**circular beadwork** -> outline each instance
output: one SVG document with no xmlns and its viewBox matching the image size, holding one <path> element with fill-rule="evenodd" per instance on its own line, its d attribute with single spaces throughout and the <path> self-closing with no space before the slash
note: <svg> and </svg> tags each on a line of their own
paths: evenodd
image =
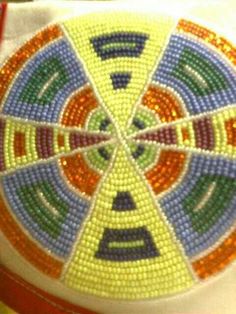
<svg viewBox="0 0 236 314">
<path fill-rule="evenodd" d="M 236 258 L 236 79 L 236 48 L 227 40 L 206 28 L 186 20 L 175 21 L 168 17 L 148 18 L 140 15 L 121 13 L 110 13 L 74 18 L 61 24 L 50 26 L 37 34 L 8 59 L 0 71 L 0 144 L 1 212 L 0 227 L 4 235 L 22 257 L 43 273 L 76 291 L 111 299 L 136 300 L 163 297 L 183 292 L 205 279 L 220 272 Z"/>
</svg>

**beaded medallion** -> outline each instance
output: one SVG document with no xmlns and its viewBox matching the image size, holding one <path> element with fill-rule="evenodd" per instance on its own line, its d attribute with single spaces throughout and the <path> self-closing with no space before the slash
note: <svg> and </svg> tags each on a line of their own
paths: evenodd
<svg viewBox="0 0 236 314">
<path fill-rule="evenodd" d="M 163 297 L 183 292 L 224 269 L 236 258 L 236 89 L 236 50 L 230 42 L 211 31 L 190 21 L 160 16 L 155 19 L 128 13 L 102 13 L 72 19 L 57 25 L 51 25 L 37 34 L 10 57 L 0 70 L 0 95 L 1 113 L 0 122 L 1 230 L 11 245 L 26 260 L 41 272 L 75 291 L 87 294 L 114 299 L 133 300 Z"/>
</svg>

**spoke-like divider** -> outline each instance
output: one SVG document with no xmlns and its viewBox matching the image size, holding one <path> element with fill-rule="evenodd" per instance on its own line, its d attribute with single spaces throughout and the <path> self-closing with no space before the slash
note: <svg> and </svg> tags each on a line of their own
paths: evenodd
<svg viewBox="0 0 236 314">
<path fill-rule="evenodd" d="M 0 176 L 10 171 L 33 164 L 66 155 L 74 153 L 77 151 L 82 152 L 89 149 L 102 146 L 111 140 L 111 136 L 104 132 L 91 132 L 78 128 L 70 128 L 46 123 L 31 121 L 27 121 L 4 116 L 0 116 Z"/>
<path fill-rule="evenodd" d="M 141 131 L 131 136 L 130 139 L 139 142 L 150 143 L 158 145 L 158 146 L 173 149 L 180 149 L 184 151 L 191 152 L 211 153 L 217 155 L 223 155 L 232 158 L 236 158 L 236 106 L 234 105 L 208 113 L 180 119 L 174 122 L 160 124 L 156 127 Z"/>
</svg>

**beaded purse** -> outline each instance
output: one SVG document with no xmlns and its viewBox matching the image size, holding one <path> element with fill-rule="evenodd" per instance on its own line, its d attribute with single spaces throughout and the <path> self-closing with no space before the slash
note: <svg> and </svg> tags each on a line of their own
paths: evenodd
<svg viewBox="0 0 236 314">
<path fill-rule="evenodd" d="M 62 313 L 152 313 L 152 304 L 191 293 L 217 276 L 236 259 L 236 232 L 235 228 L 236 206 L 236 48 L 230 41 L 206 27 L 186 19 L 177 20 L 163 15 L 154 17 L 124 12 L 110 13 L 95 13 L 52 24 L 40 31 L 13 53 L 0 68 L 0 166 L 1 186 L 0 201 L 2 242 L 2 278 L 6 291 L 11 289 L 38 306 L 37 311 L 25 310 L 20 306 L 21 313 L 33 314 Z M 7 299 L 2 291 L 3 301 Z"/>
</svg>

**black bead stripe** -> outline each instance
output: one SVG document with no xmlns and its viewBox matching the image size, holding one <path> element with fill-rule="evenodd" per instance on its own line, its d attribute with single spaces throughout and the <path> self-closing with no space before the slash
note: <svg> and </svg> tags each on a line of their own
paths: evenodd
<svg viewBox="0 0 236 314">
<path fill-rule="evenodd" d="M 148 35 L 139 33 L 129 32 L 118 32 L 114 33 L 95 37 L 90 40 L 92 44 L 94 49 L 99 57 L 103 60 L 120 57 L 139 57 L 144 49 L 146 40 L 148 39 Z"/>
<path fill-rule="evenodd" d="M 154 258 L 160 256 L 160 254 L 154 243 L 151 235 L 149 231 L 144 226 L 139 228 L 125 229 L 110 229 L 106 228 L 104 231 L 102 240 L 100 242 L 98 250 L 95 255 L 95 257 L 100 259 L 120 262 L 133 261 L 144 259 Z M 122 248 L 122 243 L 134 242 L 135 241 L 143 241 L 143 246 L 125 247 Z M 118 248 L 110 248 L 109 245 L 114 242 L 119 243 L 121 246 Z"/>
</svg>

